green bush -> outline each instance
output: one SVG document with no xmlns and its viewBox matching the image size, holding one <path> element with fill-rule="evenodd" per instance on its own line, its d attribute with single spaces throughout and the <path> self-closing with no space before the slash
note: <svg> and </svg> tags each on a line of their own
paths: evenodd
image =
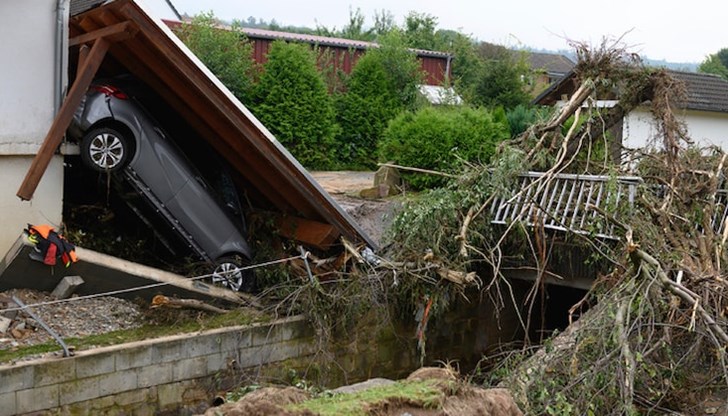
<svg viewBox="0 0 728 416">
<path fill-rule="evenodd" d="M 512 138 L 518 136 L 530 127 L 538 122 L 545 120 L 549 115 L 552 110 L 548 107 L 536 107 L 520 104 L 515 107 L 505 112 L 508 120 Z"/>
<path fill-rule="evenodd" d="M 510 137 L 507 119 L 502 109 L 490 110 L 465 107 L 450 107 L 446 108 L 426 107 L 414 113 L 409 112 L 401 114 L 393 120 L 385 131 L 379 149 L 380 159 L 394 162 L 401 165 L 444 172 L 456 172 L 463 161 L 486 163 L 493 154 L 498 143 Z M 444 181 L 442 176 L 423 174 L 405 173 L 405 178 L 415 188 L 419 189 L 441 185 Z"/>
<path fill-rule="evenodd" d="M 338 130 L 333 103 L 320 74 L 317 69 L 315 55 L 307 46 L 299 44 L 289 44 L 282 41 L 277 41 L 272 44 L 259 82 L 256 87 L 252 109 L 255 115 L 298 160 L 301 164 L 310 169 L 329 169 L 334 161 L 334 137 Z"/>
<path fill-rule="evenodd" d="M 388 122 L 403 110 L 416 108 L 418 94 L 417 85 L 422 81 L 422 74 L 416 56 L 404 46 L 401 33 L 394 31 L 382 39 L 379 48 L 370 49 L 358 61 L 347 83 L 346 92 L 337 98 L 337 118 L 341 128 L 340 134 L 337 138 L 339 160 L 343 167 L 354 169 L 375 167 L 377 144 Z"/>
</svg>

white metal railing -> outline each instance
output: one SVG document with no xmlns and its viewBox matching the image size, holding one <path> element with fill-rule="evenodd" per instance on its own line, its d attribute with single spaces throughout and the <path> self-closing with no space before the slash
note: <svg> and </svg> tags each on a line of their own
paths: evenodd
<svg viewBox="0 0 728 416">
<path fill-rule="evenodd" d="M 716 232 L 722 234 L 725 230 L 728 214 L 728 189 L 719 189 L 716 194 L 715 204 L 715 208 L 711 222 L 711 224 Z"/>
<path fill-rule="evenodd" d="M 492 224 L 506 224 L 516 221 L 532 226 L 538 224 L 544 228 L 562 231 L 568 231 L 585 234 L 593 234 L 599 238 L 615 239 L 614 225 L 603 219 L 597 210 L 589 207 L 594 206 L 606 211 L 614 211 L 607 207 L 617 207 L 626 202 L 631 206 L 634 202 L 638 186 L 643 180 L 638 177 L 615 177 L 589 175 L 557 174 L 548 180 L 543 180 L 544 172 L 528 172 L 519 176 L 519 192 L 512 198 L 496 198 L 491 205 Z"/>
</svg>

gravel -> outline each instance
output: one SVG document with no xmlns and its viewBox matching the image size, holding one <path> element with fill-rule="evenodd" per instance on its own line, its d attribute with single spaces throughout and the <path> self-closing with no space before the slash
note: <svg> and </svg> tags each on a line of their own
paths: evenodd
<svg viewBox="0 0 728 416">
<path fill-rule="evenodd" d="M 0 350 L 45 343 L 54 340 L 31 316 L 24 312 L 7 310 L 17 306 L 11 301 L 14 295 L 28 306 L 43 321 L 63 338 L 82 337 L 93 334 L 100 334 L 137 327 L 143 324 L 143 307 L 129 301 L 112 297 L 103 297 L 87 299 L 71 298 L 64 302 L 42 305 L 37 304 L 56 301 L 47 293 L 25 289 L 15 289 L 0 293 L 0 315 L 12 319 L 11 325 L 5 333 L 0 332 Z"/>
</svg>

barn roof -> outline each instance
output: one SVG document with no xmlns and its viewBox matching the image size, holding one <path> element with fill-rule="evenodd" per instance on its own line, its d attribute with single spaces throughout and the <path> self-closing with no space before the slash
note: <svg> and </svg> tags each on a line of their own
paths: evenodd
<svg viewBox="0 0 728 416">
<path fill-rule="evenodd" d="M 255 38 L 275 40 L 281 40 L 307 43 L 324 46 L 359 49 L 379 48 L 378 43 L 364 41 L 315 35 L 286 32 L 254 28 L 244 28 L 240 30 L 250 38 Z M 419 49 L 409 49 L 419 56 L 424 56 L 447 59 L 451 55 L 447 52 Z"/>
<path fill-rule="evenodd" d="M 108 39 L 108 50 L 102 63 L 121 67 L 143 81 L 177 112 L 239 173 L 248 197 L 255 204 L 289 216 L 327 225 L 351 241 L 376 247 L 373 242 L 276 139 L 271 133 L 195 56 L 161 21 L 150 16 L 141 5 L 131 0 L 115 0 L 70 18 L 70 45 L 95 42 L 86 61 L 90 61 L 99 40 Z M 45 169 L 40 151 L 18 194 L 22 199 L 30 199 L 39 179 L 33 176 L 40 169 L 40 176 Z M 59 120 L 55 120 L 46 139 L 50 144 L 41 148 L 53 148 L 52 132 Z M 68 97 L 79 94 L 71 87 Z"/>
</svg>

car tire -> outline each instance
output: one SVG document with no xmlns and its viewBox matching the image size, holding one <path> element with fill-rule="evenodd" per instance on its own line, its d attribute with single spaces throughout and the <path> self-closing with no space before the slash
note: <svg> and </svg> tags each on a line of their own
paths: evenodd
<svg viewBox="0 0 728 416">
<path fill-rule="evenodd" d="M 102 127 L 93 129 L 86 133 L 81 141 L 80 150 L 83 163 L 90 168 L 100 172 L 115 172 L 120 170 L 126 166 L 133 152 L 133 140 L 115 129 L 107 127 Z"/>
<path fill-rule="evenodd" d="M 242 269 L 247 266 L 246 262 L 238 255 L 232 256 L 224 256 L 215 261 L 215 267 L 211 275 L 211 282 L 215 285 L 227 288 L 236 291 L 251 292 L 254 287 L 254 275 L 251 269 Z"/>
</svg>

